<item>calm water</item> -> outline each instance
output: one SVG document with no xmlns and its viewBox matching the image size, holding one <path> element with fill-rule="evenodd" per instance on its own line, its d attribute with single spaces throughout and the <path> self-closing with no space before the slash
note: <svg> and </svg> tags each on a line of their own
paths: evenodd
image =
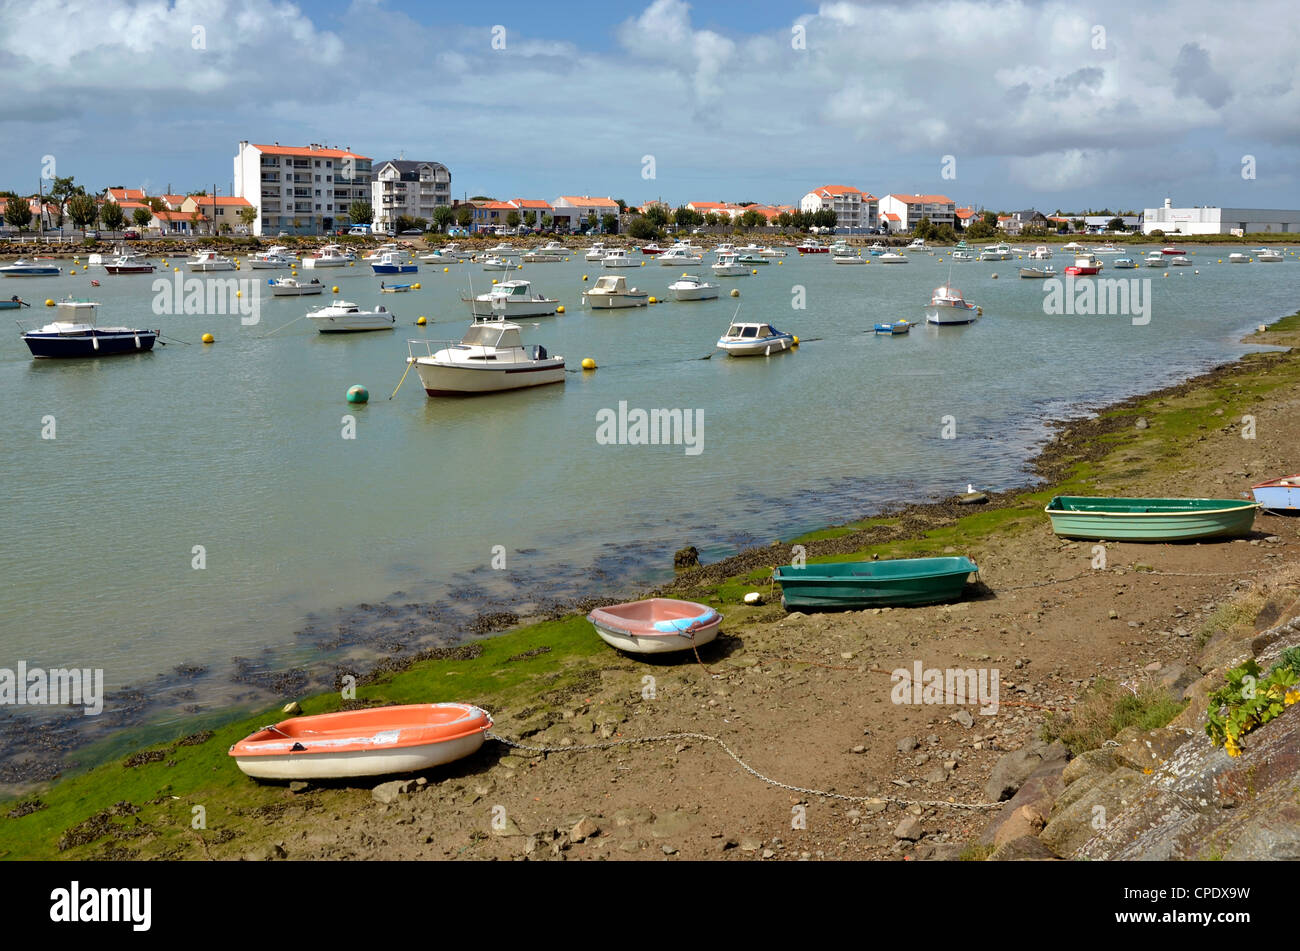
<svg viewBox="0 0 1300 951">
<path fill-rule="evenodd" d="M 367 265 L 319 272 L 345 299 L 392 308 L 400 317 L 398 332 L 321 337 L 304 320 L 265 335 L 331 298 L 270 299 L 266 271 L 230 273 L 261 283 L 261 324 L 245 328 L 236 316 L 155 316 L 151 276 L 65 275 L 55 279 L 3 280 L 1 290 L 35 300 L 94 295 L 101 323 L 158 328 L 177 341 L 150 354 L 85 361 L 33 361 L 15 330 L 0 337 L 0 398 L 6 406 L 0 476 L 6 488 L 5 542 L 0 549 L 0 662 L 103 667 L 107 685 L 142 684 L 184 662 L 212 668 L 197 690 L 201 704 L 219 700 L 232 655 L 258 656 L 273 667 L 321 656 L 298 632 L 363 602 L 444 602 L 457 595 L 532 599 L 594 585 L 617 592 L 671 573 L 672 551 L 691 542 L 712 558 L 744 545 L 858 517 L 893 501 L 920 501 L 977 486 L 994 489 L 1024 482 L 1023 461 L 1046 436 L 1045 419 L 1150 389 L 1237 355 L 1244 330 L 1294 310 L 1298 263 L 1227 265 L 1227 250 L 1200 248 L 1196 267 L 1105 272 L 1112 277 L 1151 279 L 1151 323 L 1134 327 L 1127 317 L 1045 316 L 1042 283 L 1016 278 L 1019 261 L 954 264 L 951 281 L 985 309 L 983 319 L 967 328 L 916 327 L 908 337 L 876 338 L 873 322 L 921 316 L 932 289 L 949 276 L 946 258 L 916 254 L 908 265 L 835 266 L 827 256 L 789 257 L 742 278 L 723 278 L 720 300 L 595 313 L 581 306 L 582 275 L 600 271 L 580 258 L 514 271 L 566 306 L 567 314 L 524 322 L 524 338 L 570 360 L 597 359 L 597 373 L 569 373 L 566 385 L 466 400 L 430 400 L 412 372 L 395 399 L 387 400 L 405 368 L 406 338 L 457 338 L 469 322 L 462 291 L 482 292 L 494 276 L 477 265 L 420 266 L 421 292 L 381 296 Z M 682 446 L 597 445 L 596 413 L 624 401 L 631 407 L 703 410 L 703 452 L 688 456 Z M 744 360 L 709 355 L 739 303 L 741 319 L 772 321 L 806 341 L 796 353 Z M 616 272 L 661 298 L 680 270 L 653 265 Z M 371 404 L 349 408 L 343 394 L 355 382 L 370 387 Z M 356 415 L 356 440 L 341 438 L 343 414 Z M 493 545 L 506 549 L 507 569 L 492 569 Z M 46 415 L 56 417 L 56 439 L 40 438 Z M 939 438 L 947 415 L 955 418 L 957 439 Z M 41 323 L 54 312 L 37 306 L 21 316 Z M 206 549 L 206 569 L 191 567 L 196 544 Z M 793 309 L 796 284 L 806 289 L 806 310 Z M 196 343 L 205 330 L 218 338 L 212 347 Z"/>
</svg>

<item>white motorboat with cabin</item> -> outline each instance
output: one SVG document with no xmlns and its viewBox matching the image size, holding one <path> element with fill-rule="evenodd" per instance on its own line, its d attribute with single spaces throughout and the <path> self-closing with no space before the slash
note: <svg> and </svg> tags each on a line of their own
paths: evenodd
<svg viewBox="0 0 1300 951">
<path fill-rule="evenodd" d="M 1275 249 L 1264 247 L 1253 249 L 1252 253 L 1257 261 L 1264 263 L 1280 262 L 1284 260 L 1283 254 Z"/>
<path fill-rule="evenodd" d="M 614 268 L 637 267 L 641 266 L 641 262 L 631 257 L 625 249 L 617 248 L 612 248 L 608 252 L 601 260 L 601 266 L 605 268 Z"/>
<path fill-rule="evenodd" d="M 103 263 L 106 273 L 116 275 L 153 273 L 155 265 L 144 257 L 138 254 L 123 249 L 117 256 L 109 259 Z"/>
<path fill-rule="evenodd" d="M 1166 262 L 1166 258 L 1159 250 L 1148 252 L 1142 259 L 1142 264 L 1147 267 L 1164 267 Z"/>
<path fill-rule="evenodd" d="M 408 364 L 414 366 L 428 396 L 467 395 L 502 391 L 565 382 L 565 357 L 549 355 L 544 347 L 537 345 L 526 347 L 521 342 L 519 325 L 499 319 L 475 320 L 460 341 L 408 340 Z"/>
<path fill-rule="evenodd" d="M 286 246 L 277 245 L 248 257 L 247 262 L 251 269 L 278 269 L 291 268 L 297 265 L 298 259 Z"/>
<path fill-rule="evenodd" d="M 214 272 L 235 270 L 235 262 L 230 258 L 222 255 L 215 251 L 207 250 L 198 252 L 195 256 L 185 262 L 188 269 L 195 272 Z"/>
<path fill-rule="evenodd" d="M 496 255 L 490 255 L 482 262 L 482 270 L 487 271 L 503 271 L 517 269 L 519 265 L 514 261 L 509 258 Z"/>
<path fill-rule="evenodd" d="M 397 317 L 380 304 L 374 311 L 362 310 L 357 304 L 345 301 L 335 300 L 328 306 L 306 315 L 320 333 L 345 333 L 390 330 L 394 329 Z"/>
<path fill-rule="evenodd" d="M 611 248 L 607 247 L 603 242 L 597 241 L 584 251 L 585 260 L 592 262 L 602 261 L 606 255 L 610 252 Z"/>
<path fill-rule="evenodd" d="M 681 278 L 669 285 L 669 289 L 672 293 L 676 301 L 691 301 L 715 299 L 719 296 L 720 285 L 704 281 L 697 275 L 683 274 Z"/>
<path fill-rule="evenodd" d="M 961 291 L 950 285 L 946 285 L 935 289 L 930 302 L 930 307 L 926 313 L 927 323 L 938 325 L 957 325 L 973 323 L 980 314 L 979 307 L 965 300 Z"/>
<path fill-rule="evenodd" d="M 400 244 L 391 242 L 381 245 L 369 254 L 363 256 L 362 261 L 367 262 L 377 261 L 383 259 L 385 255 L 392 253 L 401 255 L 408 250 Z"/>
<path fill-rule="evenodd" d="M 1009 246 L 1004 243 L 998 243 L 984 248 L 979 254 L 979 261 L 986 261 L 1009 260 L 1013 259 L 1013 254 Z"/>
<path fill-rule="evenodd" d="M 788 256 L 788 252 L 784 249 L 772 247 L 763 247 L 758 253 L 764 257 L 770 257 L 774 258 L 778 257 L 783 258 Z"/>
<path fill-rule="evenodd" d="M 294 297 L 318 295 L 323 293 L 325 287 L 316 278 L 308 282 L 302 282 L 293 277 L 281 277 L 267 282 L 271 289 L 272 297 Z"/>
<path fill-rule="evenodd" d="M 903 250 L 910 252 L 927 252 L 931 250 L 923 238 L 917 237 Z"/>
<path fill-rule="evenodd" d="M 900 264 L 909 263 L 909 259 L 907 255 L 892 251 L 887 251 L 878 256 L 877 260 L 882 264 Z"/>
<path fill-rule="evenodd" d="M 669 249 L 657 258 L 658 264 L 665 266 L 677 266 L 698 264 L 702 263 L 702 255 L 692 253 L 682 247 L 675 247 Z"/>
<path fill-rule="evenodd" d="M 355 255 L 336 245 L 329 245 L 302 259 L 302 267 L 312 269 L 342 267 L 346 267 L 355 259 Z"/>
<path fill-rule="evenodd" d="M 1049 260 L 1053 258 L 1054 252 L 1052 248 L 1048 246 L 1037 246 L 1026 255 L 1030 260 Z"/>
<path fill-rule="evenodd" d="M 831 257 L 833 264 L 842 265 L 860 265 L 868 263 L 868 259 L 864 258 L 859 254 L 846 249 L 846 250 L 840 253 L 833 253 Z"/>
<path fill-rule="evenodd" d="M 596 309 L 610 309 L 648 306 L 649 292 L 640 292 L 636 287 L 628 288 L 625 277 L 620 275 L 606 275 L 598 278 L 592 288 L 583 294 L 583 302 Z"/>
<path fill-rule="evenodd" d="M 512 319 L 517 318 L 555 315 L 559 303 L 557 299 L 548 298 L 539 293 L 532 293 L 531 281 L 520 279 L 504 281 L 494 286 L 486 293 L 470 298 L 461 297 L 463 301 L 469 304 L 472 315 L 479 318 L 490 317 Z"/>
<path fill-rule="evenodd" d="M 768 323 L 737 322 L 733 320 L 728 330 L 718 341 L 716 347 L 731 356 L 741 357 L 748 356 L 767 356 L 794 348 L 794 335 L 777 329 Z"/>
<path fill-rule="evenodd" d="M 7 278 L 12 277 L 33 277 L 56 276 L 61 273 L 61 268 L 55 265 L 39 264 L 37 257 L 30 260 L 20 258 L 12 264 L 0 267 L 0 274 Z"/>
<path fill-rule="evenodd" d="M 738 262 L 737 257 L 735 253 L 720 252 L 716 261 L 710 268 L 716 276 L 745 276 L 750 274 L 750 268 Z"/>
</svg>

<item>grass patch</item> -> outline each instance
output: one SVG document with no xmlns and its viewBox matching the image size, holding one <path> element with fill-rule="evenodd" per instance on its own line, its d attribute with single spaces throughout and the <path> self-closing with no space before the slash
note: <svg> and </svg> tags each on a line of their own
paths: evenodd
<svg viewBox="0 0 1300 951">
<path fill-rule="evenodd" d="M 1219 605 L 1202 623 L 1196 634 L 1196 646 L 1201 649 L 1212 639 L 1220 634 L 1229 633 L 1242 636 L 1253 631 L 1253 623 L 1265 601 L 1261 594 L 1251 593 L 1239 599 Z"/>
<path fill-rule="evenodd" d="M 1145 731 L 1163 727 L 1181 712 L 1186 703 L 1173 699 L 1163 687 L 1148 681 L 1133 689 L 1106 678 L 1099 678 L 1070 714 L 1048 713 L 1042 729 L 1042 737 L 1049 742 L 1059 740 L 1075 755 L 1098 748 L 1129 726 Z"/>
<path fill-rule="evenodd" d="M 996 848 L 991 844 L 982 844 L 977 843 L 966 846 L 959 854 L 958 861 L 985 861 L 992 855 Z"/>
</svg>

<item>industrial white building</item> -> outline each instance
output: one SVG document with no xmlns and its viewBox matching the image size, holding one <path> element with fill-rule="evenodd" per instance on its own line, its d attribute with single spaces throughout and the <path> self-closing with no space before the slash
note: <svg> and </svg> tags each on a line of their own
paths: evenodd
<svg viewBox="0 0 1300 951">
<path fill-rule="evenodd" d="M 1207 206 L 1184 208 L 1173 208 L 1171 199 L 1166 198 L 1162 207 L 1145 209 L 1142 224 L 1144 234 L 1159 230 L 1168 233 L 1178 233 L 1190 235 L 1230 234 L 1237 230 L 1243 233 L 1300 233 L 1300 210 L 1249 209 Z"/>
</svg>

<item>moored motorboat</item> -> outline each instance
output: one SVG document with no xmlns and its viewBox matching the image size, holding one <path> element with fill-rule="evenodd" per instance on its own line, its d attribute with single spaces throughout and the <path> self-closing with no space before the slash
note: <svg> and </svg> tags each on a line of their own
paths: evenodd
<svg viewBox="0 0 1300 951">
<path fill-rule="evenodd" d="M 247 260 L 248 265 L 253 269 L 281 269 L 295 267 L 299 260 L 285 246 L 277 245 L 250 256 Z"/>
<path fill-rule="evenodd" d="M 303 267 L 312 269 L 342 267 L 348 266 L 355 259 L 355 255 L 335 245 L 327 245 L 316 252 L 306 257 L 302 261 Z"/>
<path fill-rule="evenodd" d="M 675 247 L 669 249 L 659 256 L 657 260 L 660 265 L 665 266 L 688 265 L 702 263 L 702 255 L 693 253 L 684 247 Z"/>
<path fill-rule="evenodd" d="M 57 320 L 38 329 L 27 331 L 21 336 L 34 357 L 55 358 L 96 357 L 151 351 L 160 331 L 118 327 L 100 327 L 95 324 L 98 302 L 68 299 L 57 303 Z"/>
<path fill-rule="evenodd" d="M 889 251 L 879 255 L 878 260 L 880 264 L 899 264 L 908 263 L 910 259 L 906 255 L 895 252 Z"/>
<path fill-rule="evenodd" d="M 829 248 L 814 239 L 810 239 L 797 246 L 797 251 L 802 254 L 829 253 Z"/>
<path fill-rule="evenodd" d="M 608 268 L 639 267 L 642 263 L 628 255 L 627 251 L 621 248 L 614 248 L 609 250 L 601 260 L 601 267 Z"/>
<path fill-rule="evenodd" d="M 1165 542 L 1242 535 L 1249 531 L 1260 506 L 1258 502 L 1235 499 L 1085 497 L 1059 496 L 1052 499 L 1044 510 L 1051 520 L 1053 532 L 1064 537 L 1099 540 Z"/>
<path fill-rule="evenodd" d="M 1253 249 L 1252 253 L 1257 261 L 1263 263 L 1269 263 L 1280 262 L 1284 260 L 1283 254 L 1275 249 L 1264 247 Z"/>
<path fill-rule="evenodd" d="M 10 265 L 0 266 L 0 274 L 7 278 L 58 276 L 61 272 L 61 268 L 55 265 L 43 264 L 38 263 L 39 259 L 35 258 L 29 260 L 20 258 Z"/>
<path fill-rule="evenodd" d="M 760 322 L 747 323 L 733 321 L 728 330 L 717 342 L 717 348 L 724 351 L 731 356 L 766 356 L 791 349 L 795 345 L 794 334 L 780 331 L 768 323 Z"/>
<path fill-rule="evenodd" d="M 720 285 L 704 281 L 699 276 L 684 274 L 677 281 L 669 285 L 669 289 L 673 294 L 675 300 L 682 301 L 690 301 L 714 299 L 719 296 Z"/>
<path fill-rule="evenodd" d="M 1026 255 L 1030 260 L 1050 260 L 1054 255 L 1053 250 L 1048 246 L 1037 246 Z"/>
<path fill-rule="evenodd" d="M 1162 267 L 1166 266 L 1166 258 L 1158 251 L 1152 251 L 1142 258 L 1142 264 L 1147 267 Z"/>
<path fill-rule="evenodd" d="M 565 382 L 565 357 L 550 355 L 541 345 L 525 346 L 521 342 L 519 325 L 499 319 L 480 319 L 472 323 L 461 341 L 408 340 L 408 364 L 413 365 L 427 394 L 433 396 L 469 395 L 510 390 Z"/>
<path fill-rule="evenodd" d="M 463 301 L 470 305 L 471 314 L 476 317 L 503 317 L 508 318 L 547 316 L 555 314 L 559 303 L 557 299 L 548 298 L 541 294 L 532 292 L 530 281 L 521 279 L 502 282 L 494 286 L 487 292 L 471 298 L 462 297 Z"/>
<path fill-rule="evenodd" d="M 487 271 L 501 271 L 518 269 L 518 265 L 511 259 L 493 254 L 488 256 L 482 263 L 482 270 Z"/>
<path fill-rule="evenodd" d="M 1183 255 L 1169 256 L 1165 260 L 1169 266 L 1194 266 L 1195 263 L 1190 256 Z"/>
<path fill-rule="evenodd" d="M 363 310 L 356 304 L 348 301 L 335 300 L 330 305 L 306 315 L 320 333 L 344 333 L 393 330 L 397 317 L 380 304 L 374 311 Z"/>
<path fill-rule="evenodd" d="M 782 588 L 782 605 L 788 610 L 843 610 L 873 607 L 923 605 L 952 601 L 960 598 L 969 576 L 980 569 L 967 557 L 957 556 L 855 562 L 817 563 L 800 566 L 782 565 L 774 569 L 774 579 Z"/>
<path fill-rule="evenodd" d="M 1181 256 L 1186 254 L 1185 250 L 1172 246 L 1161 248 L 1161 254 L 1168 256 Z"/>
<path fill-rule="evenodd" d="M 592 288 L 583 295 L 583 302 L 597 309 L 610 309 L 648 306 L 649 292 L 641 292 L 635 287 L 629 288 L 623 275 L 607 275 L 598 278 Z"/>
<path fill-rule="evenodd" d="M 375 275 L 418 273 L 418 265 L 408 259 L 404 260 L 401 252 L 387 252 L 382 256 L 371 263 L 372 271 Z"/>
<path fill-rule="evenodd" d="M 1008 245 L 1004 243 L 998 243 L 984 248 L 979 254 L 979 261 L 1011 260 L 1013 257 L 1013 253 Z"/>
<path fill-rule="evenodd" d="M 1253 486 L 1252 493 L 1256 501 L 1267 511 L 1294 514 L 1300 513 L 1300 474 L 1265 481 Z"/>
<path fill-rule="evenodd" d="M 15 309 L 19 309 L 23 307 L 31 307 L 30 303 L 21 299 L 17 295 L 13 295 L 10 299 L 4 300 L 0 300 L 0 310 Z"/>
<path fill-rule="evenodd" d="M 1071 276 L 1085 276 L 1098 274 L 1102 268 L 1101 262 L 1092 253 L 1084 253 L 1076 256 L 1073 263 L 1064 269 L 1065 274 Z"/>
<path fill-rule="evenodd" d="M 1028 266 L 1023 266 L 1019 268 L 1019 276 L 1022 278 L 1035 279 L 1046 279 L 1058 276 L 1052 265 L 1040 266 L 1042 267 Z"/>
<path fill-rule="evenodd" d="M 930 308 L 926 313 L 927 323 L 938 325 L 959 325 L 973 323 L 982 312 L 977 306 L 965 300 L 960 289 L 946 285 L 935 289 L 930 302 Z"/>
<path fill-rule="evenodd" d="M 865 259 L 858 254 L 847 251 L 843 253 L 837 253 L 832 255 L 832 263 L 839 265 L 859 265 L 868 263 L 868 259 Z"/>
<path fill-rule="evenodd" d="M 697 603 L 665 598 L 651 598 L 643 600 L 606 606 L 592 610 L 587 617 L 601 638 L 615 648 L 633 653 L 661 653 L 688 650 L 714 641 L 724 617 L 711 607 Z"/>
<path fill-rule="evenodd" d="M 1250 259 L 1246 254 L 1239 252 L 1234 252 L 1229 254 L 1228 258 L 1228 262 L 1233 264 L 1248 263 Z"/>
<path fill-rule="evenodd" d="M 462 759 L 478 750 L 494 723 L 487 712 L 472 705 L 458 702 L 378 707 L 291 718 L 262 729 L 231 746 L 229 754 L 244 773 L 257 779 L 280 780 L 339 779 L 408 773 Z"/>
<path fill-rule="evenodd" d="M 214 272 L 235 270 L 235 263 L 232 259 L 212 250 L 199 251 L 194 257 L 185 261 L 186 268 L 195 272 Z"/>
<path fill-rule="evenodd" d="M 277 279 L 268 279 L 267 283 L 271 288 L 272 297 L 288 297 L 309 296 L 322 294 L 325 286 L 315 279 L 308 282 L 302 282 L 292 277 L 282 277 Z"/>
<path fill-rule="evenodd" d="M 910 252 L 928 252 L 930 249 L 923 238 L 918 237 L 908 244 L 904 250 Z"/>
<path fill-rule="evenodd" d="M 124 250 L 118 255 L 103 262 L 106 273 L 114 275 L 139 274 L 153 273 L 156 265 L 139 255 Z"/>
<path fill-rule="evenodd" d="M 1116 258 L 1112 263 L 1112 267 L 1116 269 L 1134 269 L 1138 267 L 1137 262 L 1132 258 L 1126 256 L 1122 256 Z"/>
</svg>

